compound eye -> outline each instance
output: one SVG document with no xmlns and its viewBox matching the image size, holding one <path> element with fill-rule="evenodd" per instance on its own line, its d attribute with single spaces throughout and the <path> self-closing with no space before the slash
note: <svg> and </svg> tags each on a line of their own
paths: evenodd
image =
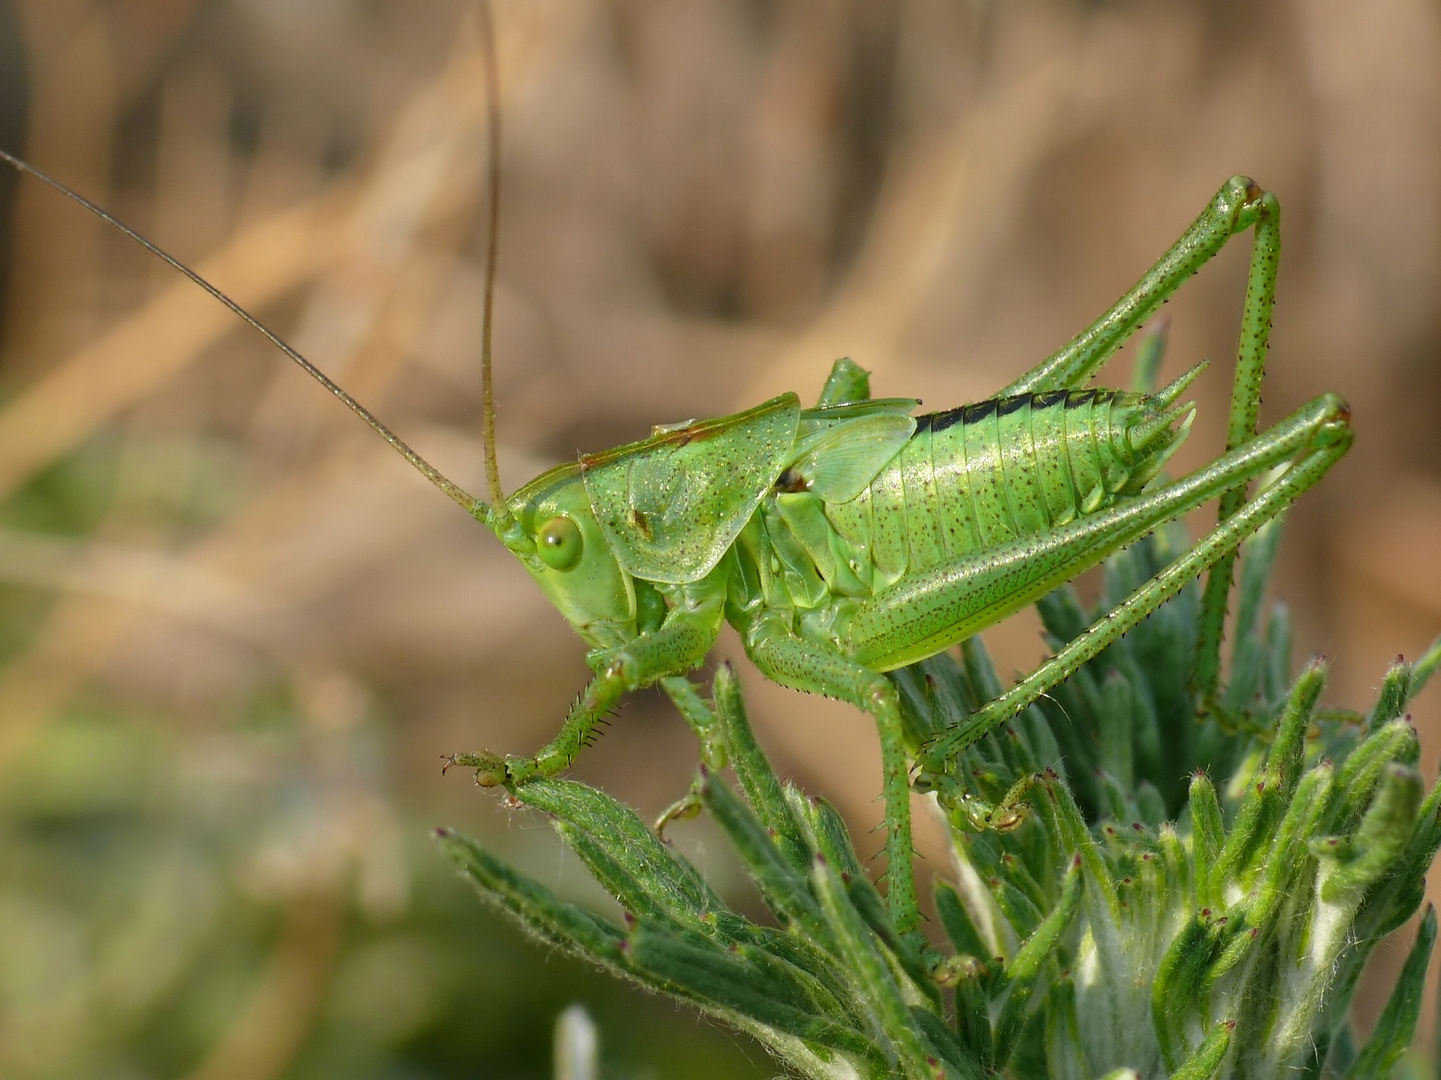
<svg viewBox="0 0 1441 1080">
<path fill-rule="evenodd" d="M 567 516 L 557 516 L 546 522 L 537 533 L 537 549 L 540 559 L 549 567 L 558 571 L 565 571 L 574 567 L 580 559 L 582 548 L 582 538 L 578 526 Z"/>
</svg>

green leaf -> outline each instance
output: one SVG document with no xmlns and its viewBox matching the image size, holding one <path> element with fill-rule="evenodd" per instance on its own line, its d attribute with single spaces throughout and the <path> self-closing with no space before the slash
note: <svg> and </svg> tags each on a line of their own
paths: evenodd
<svg viewBox="0 0 1441 1080">
<path fill-rule="evenodd" d="M 1218 861 L 1225 844 L 1226 834 L 1220 807 L 1215 790 L 1208 777 L 1202 772 L 1197 772 L 1192 779 L 1189 791 L 1189 805 L 1195 870 L 1193 876 L 1195 895 L 1194 902 L 1198 911 L 1220 906 Z"/>
<path fill-rule="evenodd" d="M 938 915 L 956 953 L 975 957 L 983 961 L 990 959 L 990 950 L 986 947 L 968 914 L 958 892 L 950 883 L 937 877 L 935 884 L 935 897 Z"/>
<path fill-rule="evenodd" d="M 1413 698 L 1421 692 L 1441 662 L 1441 637 L 1438 637 L 1423 655 L 1415 663 L 1412 667 L 1412 676 L 1410 688 L 1410 693 Z"/>
<path fill-rule="evenodd" d="M 1256 707 L 1258 694 L 1263 686 L 1267 654 L 1258 627 L 1266 589 L 1282 535 L 1283 517 L 1278 517 L 1263 527 L 1249 540 L 1242 545 L 1243 556 L 1238 590 L 1239 602 L 1233 631 L 1234 647 L 1231 679 L 1224 696 L 1225 704 L 1235 710 L 1249 711 Z"/>
<path fill-rule="evenodd" d="M 938 1017 L 927 1009 L 915 1006 L 910 1009 L 911 1017 L 934 1056 L 943 1061 L 947 1068 L 948 1073 L 962 1080 L 985 1080 L 986 1074 L 979 1062 L 958 1039 L 956 1033 Z"/>
<path fill-rule="evenodd" d="M 475 841 L 447 830 L 437 830 L 436 836 L 442 846 L 485 897 L 502 909 L 524 928 L 544 940 L 568 951 L 598 961 L 618 961 L 625 934 L 613 924 L 579 907 L 561 901 L 545 887 L 514 870 Z"/>
<path fill-rule="evenodd" d="M 694 922 L 707 911 L 725 907 L 694 867 L 661 841 L 633 811 L 601 792 L 572 780 L 538 779 L 516 787 L 516 797 L 529 806 L 550 814 L 571 828 L 571 835 L 588 836 L 609 855 L 609 860 L 657 908 L 684 922 Z"/>
<path fill-rule="evenodd" d="M 1437 932 L 1437 921 L 1434 907 L 1428 905 L 1421 921 L 1415 941 L 1396 984 L 1371 1036 L 1345 1076 L 1346 1080 L 1388 1080 L 1394 1067 L 1409 1047 L 1413 1037 L 1422 1002 L 1427 967 Z"/>
<path fill-rule="evenodd" d="M 1132 683 L 1114 668 L 1102 683 L 1102 694 L 1107 722 L 1101 733 L 1099 767 L 1108 777 L 1113 778 L 1118 794 L 1131 788 L 1135 781 L 1133 766 L 1133 720 L 1137 710 L 1136 694 Z M 1112 814 L 1119 820 L 1124 820 L 1124 796 L 1119 800 L 1112 800 Z"/>
<path fill-rule="evenodd" d="M 635 967 L 655 979 L 687 992 L 694 1001 L 718 1005 L 768 1027 L 804 1040 L 876 1061 L 882 1060 L 873 1043 L 846 1026 L 816 1014 L 804 996 L 726 950 L 686 941 L 657 928 L 640 925 L 626 948 Z"/>
<path fill-rule="evenodd" d="M 1182 927 L 1165 952 L 1152 984 L 1151 999 L 1152 1022 L 1167 1068 L 1175 1070 L 1189 1049 L 1186 1042 L 1187 1021 L 1198 1013 L 1205 1003 L 1204 991 L 1211 966 L 1218 957 L 1220 941 L 1211 922 L 1198 913 Z"/>
<path fill-rule="evenodd" d="M 864 999 L 874 1011 L 877 1025 L 876 1035 L 894 1056 L 897 1074 L 915 1080 L 933 1080 L 936 1072 L 932 1056 L 912 1022 L 909 1009 L 889 968 L 877 949 L 877 942 L 852 904 L 839 875 L 818 855 L 812 870 L 812 882 L 831 933 L 845 956 Z"/>
<path fill-rule="evenodd" d="M 1294 791 L 1299 780 L 1304 757 L 1306 738 L 1316 703 L 1326 683 L 1326 665 L 1320 660 L 1311 664 L 1293 684 L 1277 726 L 1277 731 L 1267 756 L 1267 770 L 1279 776 L 1286 792 Z"/>
<path fill-rule="evenodd" d="M 767 831 L 745 805 L 723 782 L 703 769 L 701 791 L 705 805 L 725 832 L 759 888 L 763 899 L 782 922 L 799 924 L 818 943 L 830 950 L 832 941 L 815 899 L 805 881 L 794 872 Z"/>
<path fill-rule="evenodd" d="M 1333 789 L 1332 769 L 1327 761 L 1302 776 L 1284 817 L 1274 833 L 1251 901 L 1249 915 L 1253 926 L 1265 931 L 1272 916 L 1278 913 L 1283 903 L 1301 894 L 1305 880 L 1310 878 L 1314 866 L 1308 858 L 1307 843 L 1315 834 L 1330 802 Z"/>
<path fill-rule="evenodd" d="M 555 827 L 558 834 L 581 859 L 596 880 L 631 915 L 656 921 L 677 928 L 686 926 L 705 931 L 711 931 L 714 925 L 703 920 L 704 911 L 670 905 L 665 900 L 674 899 L 663 890 L 656 890 L 648 879 L 637 875 L 625 861 L 615 857 L 615 849 L 597 841 L 588 834 L 565 822 L 556 822 Z"/>
<path fill-rule="evenodd" d="M 1170 1080 L 1208 1080 L 1215 1076 L 1222 1063 L 1230 1044 L 1234 1024 L 1228 1021 L 1218 1022 L 1197 1051 L 1178 1069 L 1172 1073 Z"/>
<path fill-rule="evenodd" d="M 1366 731 L 1371 732 L 1378 730 L 1384 725 L 1401 717 L 1412 694 L 1412 668 L 1402 657 L 1398 657 L 1386 673 L 1375 705 L 1366 722 Z"/>
<path fill-rule="evenodd" d="M 1266 842 L 1270 830 L 1279 819 L 1285 803 L 1280 777 L 1262 768 L 1249 782 L 1242 793 L 1235 819 L 1212 870 L 1214 882 L 1235 882 L 1245 884 L 1245 877 L 1253 868 L 1258 849 Z"/>
<path fill-rule="evenodd" d="M 747 717 L 738 682 L 731 664 L 725 663 L 717 667 L 713 688 L 713 700 L 724 731 L 734 770 L 753 811 L 760 822 L 772 835 L 782 855 L 797 874 L 807 875 L 812 853 L 778 779 L 755 738 Z"/>
<path fill-rule="evenodd" d="M 1337 790 L 1342 794 L 1343 802 L 1339 812 L 1342 830 L 1349 828 L 1371 803 L 1376 786 L 1393 763 L 1413 765 L 1419 756 L 1419 746 L 1415 730 L 1403 720 L 1393 720 L 1367 736 L 1347 757 L 1337 777 Z"/>
<path fill-rule="evenodd" d="M 1002 1067 L 1010 1057 L 1026 1020 L 1027 1003 L 1035 987 L 1043 965 L 1054 953 L 1062 936 L 1080 909 L 1083 881 L 1081 855 L 1076 855 L 1067 869 L 1058 903 L 1031 935 L 1024 941 L 1004 971 L 1011 989 L 996 1027 L 995 1044 L 995 1064 Z"/>
<path fill-rule="evenodd" d="M 1385 873 L 1404 849 L 1411 834 L 1421 797 L 1422 780 L 1416 770 L 1394 763 L 1386 771 L 1375 799 L 1353 839 L 1341 842 L 1313 842 L 1313 851 L 1328 862 L 1328 872 L 1324 874 L 1320 894 L 1324 903 L 1352 902 Z"/>
</svg>

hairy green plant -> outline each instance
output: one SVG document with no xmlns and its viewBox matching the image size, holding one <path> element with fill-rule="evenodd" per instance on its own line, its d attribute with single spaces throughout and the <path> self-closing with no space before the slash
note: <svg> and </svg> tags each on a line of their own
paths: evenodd
<svg viewBox="0 0 1441 1080">
<path fill-rule="evenodd" d="M 747 1031 L 799 1074 L 815 1078 L 1144 1077 L 1387 1077 L 1411 1041 L 1436 922 L 1430 909 L 1373 1036 L 1357 1052 L 1346 1015 L 1365 958 L 1421 906 L 1425 873 L 1441 840 L 1441 792 L 1423 793 L 1416 736 L 1404 709 L 1441 660 L 1441 641 L 1413 666 L 1397 660 L 1368 715 L 1317 708 L 1326 673 L 1319 660 L 1291 679 L 1289 620 L 1279 605 L 1264 619 L 1264 594 L 1280 531 L 1273 524 L 1245 546 L 1231 679 L 1218 708 L 1200 721 L 1190 681 L 1200 606 L 1198 590 L 1188 589 L 1000 732 L 974 745 L 933 788 L 951 832 L 955 868 L 935 881 L 935 907 L 949 950 L 897 933 L 835 810 L 778 779 L 752 735 L 734 673 L 721 666 L 708 701 L 692 691 L 690 704 L 721 727 L 739 791 L 702 765 L 698 793 L 753 878 L 776 923 L 766 926 L 730 910 L 693 867 L 624 806 L 584 784 L 550 778 L 515 787 L 514 798 L 541 812 L 627 913 L 622 926 L 561 900 L 469 839 L 444 831 L 440 841 L 484 895 L 540 939 Z M 1002 688 L 978 638 L 961 649 L 894 673 L 914 745 L 963 719 Z M 1101 602 L 1089 613 L 1067 587 L 1039 604 L 1050 645 L 1059 648 L 1182 550 L 1185 537 L 1173 526 L 1109 560 Z"/>
</svg>

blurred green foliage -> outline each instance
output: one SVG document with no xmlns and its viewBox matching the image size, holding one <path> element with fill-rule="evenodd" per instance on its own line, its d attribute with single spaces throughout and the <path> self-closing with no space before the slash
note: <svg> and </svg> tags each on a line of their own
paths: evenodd
<svg viewBox="0 0 1441 1080">
<path fill-rule="evenodd" d="M 17 1080 L 140 1080 L 144 1078 L 436 1078 L 484 1076 L 547 1077 L 551 1019 L 571 1001 L 585 1000 L 604 1029 L 612 1076 L 760 1076 L 766 1067 L 756 1052 L 660 1001 L 620 990 L 575 959 L 543 954 L 481 909 L 425 837 L 432 825 L 396 809 L 389 796 L 387 725 L 341 684 L 309 690 L 330 718 L 316 723 L 290 680 L 264 682 L 203 731 L 187 729 L 185 718 L 110 704 L 98 692 L 82 693 L 19 737 L 11 725 L 0 763 L 0 1075 Z M 116 443 L 108 438 L 43 474 L 0 509 L 0 529 L 80 541 L 106 516 Z M 0 594 L 8 657 L 31 645 L 55 599 L 52 590 L 8 584 Z"/>
</svg>

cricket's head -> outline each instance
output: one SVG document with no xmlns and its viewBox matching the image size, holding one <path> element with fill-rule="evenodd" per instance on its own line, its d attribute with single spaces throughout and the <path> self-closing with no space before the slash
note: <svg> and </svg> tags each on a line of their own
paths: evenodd
<svg viewBox="0 0 1441 1080">
<path fill-rule="evenodd" d="M 583 482 L 580 463 L 573 462 L 550 469 L 506 498 L 504 515 L 490 509 L 485 521 L 532 575 L 555 607 L 589 641 L 589 628 L 627 622 L 635 617 L 636 605 L 633 579 L 620 565 L 595 516 Z"/>
</svg>

